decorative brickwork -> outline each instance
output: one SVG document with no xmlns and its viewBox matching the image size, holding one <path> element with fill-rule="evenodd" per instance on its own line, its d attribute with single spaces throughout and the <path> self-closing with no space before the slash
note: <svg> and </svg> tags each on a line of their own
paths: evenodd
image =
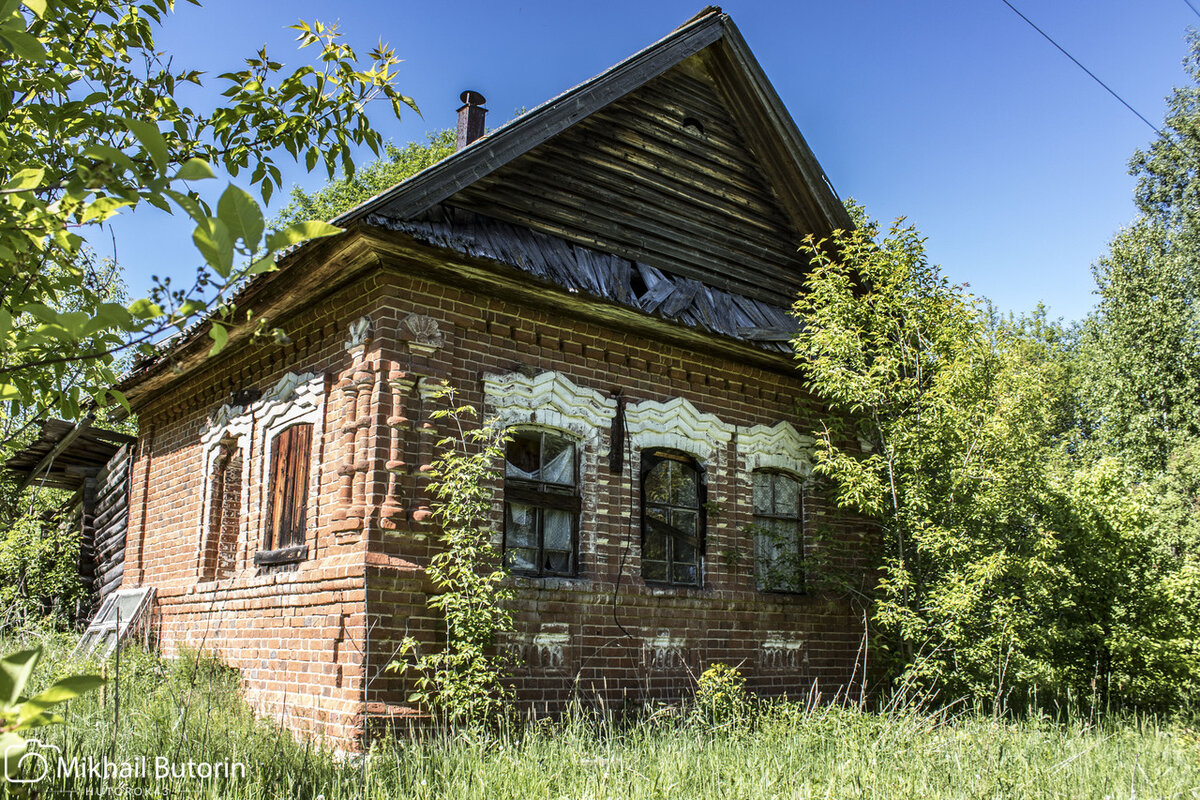
<svg viewBox="0 0 1200 800">
<path fill-rule="evenodd" d="M 786 363 L 774 371 L 602 328 L 562 315 L 394 273 L 377 272 L 285 323 L 295 343 L 284 347 L 241 347 L 141 406 L 143 436 L 134 461 L 126 584 L 158 588 L 156 628 L 167 653 L 182 646 L 210 648 L 242 672 L 248 697 L 262 712 L 350 747 L 369 717 L 411 717 L 403 678 L 384 670 L 402 637 L 411 634 L 436 647 L 441 623 L 426 606 L 428 587 L 421 572 L 432 543 L 421 465 L 429 463 L 440 430 L 430 418 L 434 385 L 448 378 L 463 399 L 515 423 L 567 430 L 580 441 L 579 577 L 514 578 L 516 631 L 501 645 L 520 658 L 513 675 L 522 705 L 552 711 L 574 696 L 615 704 L 686 695 L 694 676 L 715 660 L 739 665 L 756 691 L 804 693 L 816 684 L 831 693 L 851 678 L 861 638 L 859 616 L 842 597 L 762 594 L 755 587 L 749 471 L 765 466 L 807 474 L 809 440 L 796 431 L 815 428 L 815 407 Z M 640 578 L 638 456 L 641 447 L 671 447 L 704 460 L 711 504 L 701 588 L 649 586 Z M 264 455 L 271 432 L 299 419 L 315 422 L 306 558 L 290 572 L 271 572 L 253 564 L 266 524 Z M 189 532 L 214 529 L 216 494 L 213 470 L 223 461 L 225 486 L 236 483 L 233 452 L 243 458 L 237 559 L 211 561 L 211 541 Z M 429 353 L 410 350 L 399 326 L 414 312 L 433 317 L 456 334 Z M 817 492 L 807 502 L 807 522 L 861 540 L 865 526 L 839 517 Z M 621 474 L 609 471 L 618 388 L 624 401 L 627 430 Z M 353 340 L 338 319 L 359 319 L 365 309 L 375 321 L 373 338 Z M 218 404 L 235 389 L 261 388 L 263 396 L 241 409 Z M 220 502 L 222 542 L 228 537 L 227 500 Z M 497 543 L 503 497 L 496 486 Z"/>
<path fill-rule="evenodd" d="M 852 224 L 730 20 L 712 8 L 630 60 L 519 119 L 340 218 L 346 232 L 302 245 L 239 291 L 238 304 L 288 331 L 285 344 L 257 343 L 249 326 L 231 326 L 226 350 L 210 360 L 203 324 L 173 342 L 170 354 L 140 366 L 125 387 L 142 426 L 130 469 L 124 586 L 156 588 L 155 626 L 164 650 L 209 648 L 241 672 L 249 701 L 292 728 L 353 748 L 369 728 L 418 716 L 405 675 L 387 669 L 406 636 L 437 648 L 445 624 L 427 605 L 433 588 L 423 574 L 437 541 L 427 482 L 439 439 L 454 433 L 435 414 L 444 381 L 457 389 L 456 397 L 511 426 L 541 430 L 510 476 L 508 509 L 524 504 L 520 543 L 530 575 L 512 576 L 515 629 L 497 644 L 516 658 L 512 680 L 522 709 L 553 712 L 574 698 L 612 708 L 689 695 L 696 675 L 718 660 L 740 668 L 755 692 L 833 695 L 861 678 L 862 610 L 851 602 L 872 586 L 872 527 L 833 508 L 811 472 L 809 432 L 820 428 L 822 409 L 804 390 L 787 345 L 795 327 L 786 309 L 807 268 L 796 243 Z M 753 488 L 756 469 L 804 500 L 770 509 L 815 562 L 858 590 L 839 593 L 760 591 L 756 585 Z M 691 485 L 646 504 L 659 528 L 647 549 L 666 538 L 682 557 L 649 554 L 649 570 L 683 567 L 682 578 L 643 578 L 643 461 L 661 484 Z M 663 101 L 706 109 L 707 136 L 684 135 L 660 110 Z M 505 484 L 494 488 L 495 544 L 505 544 Z M 271 440 L 279 436 L 288 455 L 272 495 Z M 274 495 L 287 501 L 286 523 L 270 518 Z M 562 453 L 575 458 L 576 474 L 564 479 Z M 287 530 L 285 547 L 271 541 L 272 524 Z M 294 482 L 307 464 L 307 494 Z"/>
</svg>

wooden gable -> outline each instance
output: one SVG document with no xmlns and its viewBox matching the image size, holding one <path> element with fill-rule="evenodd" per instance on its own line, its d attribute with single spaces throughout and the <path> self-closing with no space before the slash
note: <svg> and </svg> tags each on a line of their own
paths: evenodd
<svg viewBox="0 0 1200 800">
<path fill-rule="evenodd" d="M 804 231 L 789 218 L 724 96 L 698 55 L 692 57 L 518 157 L 447 199 L 445 203 L 646 264 L 730 292 L 786 306 L 799 288 L 805 263 L 796 250 L 807 233 L 822 233 L 819 221 Z"/>
</svg>

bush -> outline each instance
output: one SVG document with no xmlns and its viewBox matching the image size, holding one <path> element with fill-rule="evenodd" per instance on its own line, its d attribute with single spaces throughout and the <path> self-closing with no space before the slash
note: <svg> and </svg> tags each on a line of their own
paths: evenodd
<svg viewBox="0 0 1200 800">
<path fill-rule="evenodd" d="M 753 714 L 755 698 L 746 690 L 746 681 L 737 668 L 718 662 L 706 669 L 699 678 L 692 717 L 711 725 L 719 725 L 746 720 Z"/>
</svg>

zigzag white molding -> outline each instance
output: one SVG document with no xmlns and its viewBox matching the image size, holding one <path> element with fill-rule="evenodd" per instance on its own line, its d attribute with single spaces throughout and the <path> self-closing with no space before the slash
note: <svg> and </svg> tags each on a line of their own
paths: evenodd
<svg viewBox="0 0 1200 800">
<path fill-rule="evenodd" d="M 561 373 L 550 371 L 531 377 L 518 373 L 483 376 L 486 403 L 504 425 L 543 425 L 568 431 L 584 439 L 593 439 L 610 423 L 616 412 L 616 400 L 595 390 L 578 386 Z"/>
<path fill-rule="evenodd" d="M 324 394 L 323 377 L 313 373 L 296 374 L 289 372 L 260 398 L 251 408 L 266 433 L 265 438 L 270 439 L 273 432 L 296 422 L 318 422 L 320 408 Z"/>
<path fill-rule="evenodd" d="M 685 398 L 677 397 L 665 402 L 643 401 L 626 408 L 626 421 L 633 449 L 638 450 L 650 447 L 664 447 L 686 452 L 704 461 L 710 461 L 718 452 L 717 447 L 729 444 L 735 429 L 713 414 L 701 412 Z"/>
<path fill-rule="evenodd" d="M 772 426 L 758 425 L 748 428 L 738 428 L 737 451 L 747 471 L 762 469 L 774 469 L 789 472 L 806 479 L 812 472 L 811 456 L 814 440 L 811 436 L 801 435 L 789 422 L 781 421 Z"/>
</svg>

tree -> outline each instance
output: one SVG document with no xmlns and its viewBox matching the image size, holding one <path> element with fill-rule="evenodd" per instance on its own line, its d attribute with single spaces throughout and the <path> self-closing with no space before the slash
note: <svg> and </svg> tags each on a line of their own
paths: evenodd
<svg viewBox="0 0 1200 800">
<path fill-rule="evenodd" d="M 208 112 L 192 108 L 177 99 L 182 86 L 204 81 L 200 72 L 180 67 L 154 48 L 154 30 L 173 8 L 172 0 L 109 3 L 95 0 L 0 0 L 0 387 L 0 399 L 18 407 L 77 417 L 85 401 L 101 405 L 124 399 L 114 390 L 116 357 L 124 353 L 148 354 L 167 330 L 184 328 L 200 314 L 210 313 L 214 353 L 224 345 L 228 325 L 244 323 L 249 315 L 227 302 L 230 289 L 249 276 L 273 269 L 275 253 L 304 239 L 339 232 L 324 222 L 299 221 L 268 232 L 259 203 L 250 193 L 230 183 L 212 210 L 194 184 L 214 177 L 214 168 L 249 176 L 250 187 L 267 202 L 282 181 L 274 156 L 281 150 L 313 169 L 321 162 L 332 177 L 337 169 L 353 175 L 352 147 L 365 145 L 378 155 L 382 141 L 365 112 L 374 99 L 388 100 L 394 115 L 414 103 L 394 89 L 396 54 L 382 44 L 371 52 L 365 68 L 334 26 L 301 22 L 295 26 L 300 47 L 316 50 L 316 64 L 288 72 L 264 50 L 245 60 L 245 68 L 216 76 L 227 104 Z M 84 282 L 84 238 L 115 213 L 149 205 L 168 213 L 182 211 L 196 223 L 192 239 L 203 261 L 192 287 L 179 290 L 163 279 L 149 298 L 117 303 Z"/>
<path fill-rule="evenodd" d="M 1161 138 L 1131 159 L 1131 172 L 1138 180 L 1135 196 L 1141 216 L 1114 237 L 1107 254 L 1093 267 L 1100 302 L 1081 327 L 1079 356 L 1083 365 L 1081 390 L 1091 424 L 1094 451 L 1127 457 L 1148 475 L 1164 469 L 1175 446 L 1200 433 L 1200 270 L 1196 268 L 1200 261 L 1200 34 L 1189 35 L 1190 53 L 1184 64 L 1193 83 L 1173 90 Z"/>
<path fill-rule="evenodd" d="M 832 413 L 817 435 L 816 471 L 832 481 L 834 501 L 879 520 L 882 549 L 873 615 L 893 672 L 951 700 L 963 696 L 998 705 L 1031 699 L 1036 686 L 1045 694 L 1140 704 L 1167 703 L 1197 679 L 1192 619 L 1198 617 L 1193 559 L 1171 556 L 1158 546 L 1148 524 L 1147 503 L 1124 464 L 1112 458 L 1088 464 L 1076 458 L 1071 425 L 1076 415 L 1068 336 L 1041 312 L 1020 320 L 999 318 L 928 262 L 920 233 L 898 224 L 885 234 L 862 218 L 858 228 L 806 246 L 813 265 L 795 310 L 802 324 L 794 343 L 809 389 L 829 403 Z"/>
<path fill-rule="evenodd" d="M 398 147 L 389 142 L 385 145 L 383 156 L 359 168 L 351 175 L 332 180 L 319 190 L 309 193 L 296 186 L 292 188 L 289 203 L 272 222 L 279 228 L 309 219 L 329 220 L 373 197 L 452 154 L 456 148 L 455 130 L 447 129 L 439 132 L 428 134 L 426 144 L 411 143 Z"/>
</svg>

